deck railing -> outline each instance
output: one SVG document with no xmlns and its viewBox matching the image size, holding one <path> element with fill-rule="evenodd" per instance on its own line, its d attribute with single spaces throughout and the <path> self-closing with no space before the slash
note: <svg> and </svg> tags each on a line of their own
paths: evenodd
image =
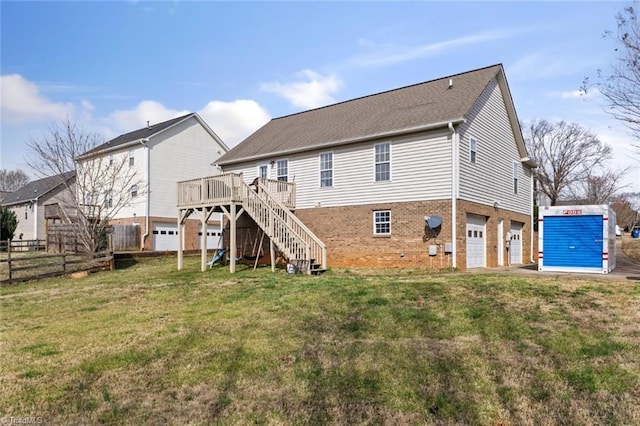
<svg viewBox="0 0 640 426">
<path fill-rule="evenodd" d="M 238 203 L 242 202 L 242 189 L 244 184 L 242 174 L 236 173 L 227 173 L 219 175 L 178 182 L 177 206 L 180 208 L 191 207 L 196 207 L 204 205 L 221 205 L 228 204 L 232 202 Z M 263 179 L 258 183 L 269 190 L 280 201 L 289 209 L 295 208 L 295 183 Z"/>
</svg>

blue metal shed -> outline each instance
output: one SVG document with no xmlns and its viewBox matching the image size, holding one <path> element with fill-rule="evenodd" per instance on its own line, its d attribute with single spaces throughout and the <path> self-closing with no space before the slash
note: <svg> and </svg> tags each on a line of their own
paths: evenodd
<svg viewBox="0 0 640 426">
<path fill-rule="evenodd" d="M 581 206 L 551 206 L 539 208 L 538 271 L 578 272 L 601 273 L 606 274 L 615 268 L 615 231 L 616 219 L 615 212 L 607 205 L 586 205 Z"/>
</svg>

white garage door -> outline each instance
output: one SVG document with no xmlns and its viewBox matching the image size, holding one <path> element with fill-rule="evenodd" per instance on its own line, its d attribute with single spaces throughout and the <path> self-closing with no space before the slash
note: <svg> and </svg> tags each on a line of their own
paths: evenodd
<svg viewBox="0 0 640 426">
<path fill-rule="evenodd" d="M 511 222 L 511 227 L 510 232 L 511 232 L 510 255 L 510 264 L 522 264 L 522 223 L 515 222 Z"/>
<path fill-rule="evenodd" d="M 466 234 L 467 264 L 467 268 L 472 268 L 485 267 L 485 249 L 486 245 L 485 226 L 486 222 L 484 217 L 473 215 L 467 215 Z"/>
<path fill-rule="evenodd" d="M 158 251 L 177 251 L 178 245 L 178 239 L 177 224 L 161 223 L 156 223 L 153 227 L 153 250 Z"/>
<path fill-rule="evenodd" d="M 222 245 L 221 231 L 219 227 L 212 225 L 208 225 L 207 236 L 207 249 L 216 249 L 221 247 Z M 202 224 L 200 224 L 198 230 L 198 249 L 203 248 L 201 247 L 202 229 Z"/>
</svg>

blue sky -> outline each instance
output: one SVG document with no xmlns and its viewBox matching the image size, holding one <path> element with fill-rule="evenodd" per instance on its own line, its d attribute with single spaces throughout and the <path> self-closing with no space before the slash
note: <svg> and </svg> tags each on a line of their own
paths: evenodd
<svg viewBox="0 0 640 426">
<path fill-rule="evenodd" d="M 50 123 L 67 114 L 89 131 L 98 132 L 107 138 L 188 112 L 196 111 L 232 147 L 271 118 L 499 63 L 503 63 L 519 118 L 525 122 L 535 118 L 577 122 L 613 146 L 615 155 L 612 167 L 639 165 L 639 158 L 633 156 L 626 130 L 604 112 L 597 91 L 586 97 L 577 95 L 583 79 L 615 62 L 613 42 L 603 37 L 604 30 L 615 29 L 615 15 L 627 3 L 617 2 L 180 2 L 4 2 L 0 3 L 1 31 L 2 117 L 0 167 L 25 170 L 26 141 L 42 134 Z M 627 178 L 632 190 L 640 191 L 637 169 Z"/>
</svg>

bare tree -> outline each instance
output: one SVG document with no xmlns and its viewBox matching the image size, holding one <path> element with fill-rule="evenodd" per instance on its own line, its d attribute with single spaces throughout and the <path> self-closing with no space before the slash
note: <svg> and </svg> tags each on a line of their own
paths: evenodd
<svg viewBox="0 0 640 426">
<path fill-rule="evenodd" d="M 551 123 L 545 120 L 535 120 L 526 126 L 522 126 L 525 131 L 525 139 L 530 156 L 539 165 L 534 171 L 538 190 L 550 200 L 551 205 L 555 205 L 561 196 L 570 196 L 571 188 L 580 182 L 584 182 L 598 170 L 603 170 L 604 162 L 612 157 L 610 146 L 603 143 L 593 134 L 579 125 L 562 121 L 555 123 Z"/>
<path fill-rule="evenodd" d="M 16 170 L 0 169 L 0 191 L 13 192 L 19 189 L 28 183 L 30 180 L 26 173 L 21 170 Z"/>
<path fill-rule="evenodd" d="M 27 163 L 40 176 L 66 176 L 69 171 L 76 171 L 76 180 L 71 182 L 61 178 L 66 193 L 61 207 L 68 221 L 76 224 L 77 237 L 86 251 L 90 253 L 98 251 L 104 244 L 110 221 L 121 209 L 135 203 L 135 197 L 143 194 L 145 189 L 136 169 L 128 166 L 128 156 L 126 152 L 115 152 L 109 155 L 102 155 L 94 150 L 104 141 L 99 135 L 86 132 L 68 118 L 50 125 L 47 132 L 39 138 L 32 139 L 27 143 L 33 153 L 31 158 L 27 158 Z"/>
<path fill-rule="evenodd" d="M 628 168 L 619 171 L 607 170 L 602 171 L 601 174 L 590 174 L 585 180 L 577 182 L 568 189 L 573 200 L 578 201 L 582 204 L 605 204 L 610 202 L 615 199 L 617 193 L 624 189 L 622 180 L 630 169 Z"/>
<path fill-rule="evenodd" d="M 638 12 L 634 6 L 628 6 L 616 15 L 617 31 L 605 31 L 604 36 L 613 39 L 616 43 L 615 53 L 616 55 L 615 62 L 608 71 L 598 69 L 596 82 L 592 83 L 587 76 L 584 80 L 581 88 L 584 93 L 596 89 L 604 96 L 607 106 L 606 111 L 629 128 L 637 142 L 631 144 L 639 149 L 640 131 L 640 23 L 638 19 Z"/>
<path fill-rule="evenodd" d="M 624 229 L 631 231 L 636 224 L 640 221 L 640 192 L 636 192 L 634 193 L 627 193 L 617 196 L 612 203 L 612 207 L 616 213 L 617 223 L 619 225 Z"/>
</svg>

